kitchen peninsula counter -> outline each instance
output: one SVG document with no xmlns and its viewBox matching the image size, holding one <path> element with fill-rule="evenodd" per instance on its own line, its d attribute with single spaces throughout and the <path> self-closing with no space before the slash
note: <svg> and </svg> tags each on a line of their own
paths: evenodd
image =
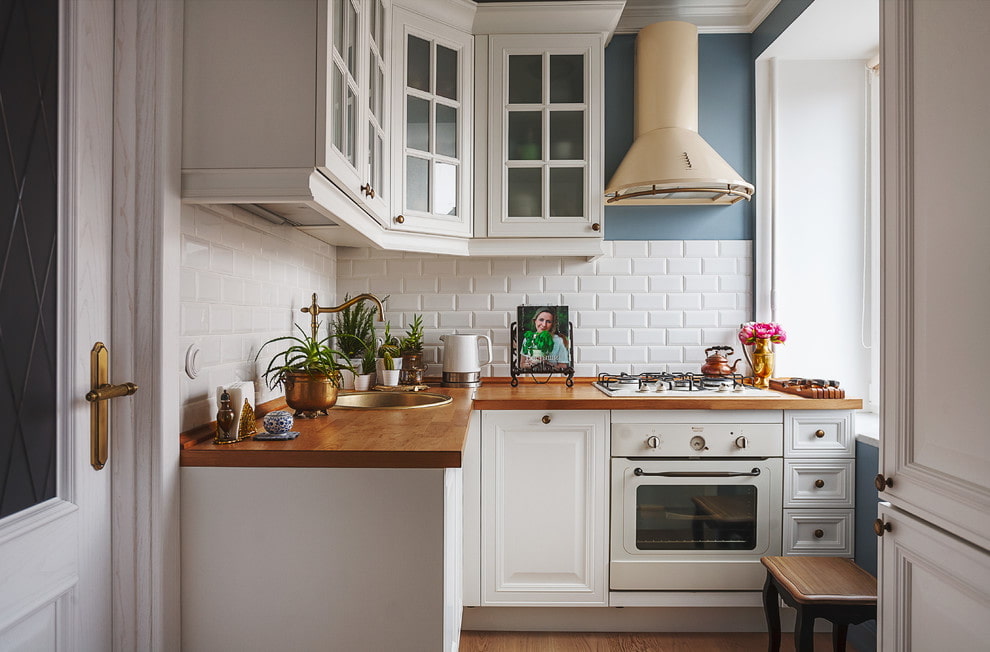
<svg viewBox="0 0 990 652">
<path fill-rule="evenodd" d="M 861 399 L 809 399 L 768 390 L 768 397 L 668 397 L 607 397 L 591 385 L 589 380 L 579 378 L 571 388 L 560 382 L 537 384 L 523 380 L 514 388 L 504 379 L 487 379 L 485 385 L 477 389 L 443 388 L 431 386 L 429 392 L 452 396 L 452 403 L 435 407 L 398 410 L 330 409 L 329 415 L 311 419 L 296 419 L 293 428 L 301 433 L 296 439 L 285 441 L 246 441 L 224 445 L 214 445 L 207 429 L 184 444 L 180 454 L 180 465 L 190 467 L 372 468 L 460 468 L 472 410 L 849 410 L 862 408 Z"/>
</svg>

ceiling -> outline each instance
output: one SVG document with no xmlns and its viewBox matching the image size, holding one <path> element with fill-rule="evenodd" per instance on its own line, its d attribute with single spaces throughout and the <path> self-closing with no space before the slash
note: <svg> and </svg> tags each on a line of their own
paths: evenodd
<svg viewBox="0 0 990 652">
<path fill-rule="evenodd" d="M 751 33 L 777 5 L 781 0 L 627 0 L 615 33 L 637 33 L 641 28 L 653 23 L 668 20 L 681 20 L 695 24 L 701 33 Z M 520 0 L 475 0 L 480 3 L 499 2 L 516 2 Z M 545 1 L 566 1 L 564 0 L 541 0 Z"/>
<path fill-rule="evenodd" d="M 666 20 L 682 20 L 697 25 L 700 33 L 748 33 L 753 31 L 776 6 L 781 0 L 628 0 L 617 27 L 616 33 L 635 33 L 648 24 Z"/>
</svg>

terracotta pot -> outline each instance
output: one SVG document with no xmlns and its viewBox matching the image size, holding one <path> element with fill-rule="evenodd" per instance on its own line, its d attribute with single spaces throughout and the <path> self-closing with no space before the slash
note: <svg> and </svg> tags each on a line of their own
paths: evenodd
<svg viewBox="0 0 990 652">
<path fill-rule="evenodd" d="M 286 402 L 289 407 L 295 409 L 295 417 L 314 418 L 318 413 L 327 414 L 327 410 L 336 403 L 340 378 L 339 373 L 331 377 L 323 375 L 312 375 L 304 373 L 288 373 L 283 378 Z"/>
</svg>

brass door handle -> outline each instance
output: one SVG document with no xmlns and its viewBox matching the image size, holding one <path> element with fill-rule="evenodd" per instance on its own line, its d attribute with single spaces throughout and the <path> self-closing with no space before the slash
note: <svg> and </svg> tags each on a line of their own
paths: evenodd
<svg viewBox="0 0 990 652">
<path fill-rule="evenodd" d="M 91 464 L 96 471 L 104 468 L 108 458 L 108 422 L 109 412 L 107 400 L 119 397 L 132 395 L 139 389 L 135 383 L 112 384 L 108 383 L 108 350 L 102 342 L 96 342 L 91 352 L 91 389 L 85 396 L 90 405 L 91 445 Z"/>
<path fill-rule="evenodd" d="M 882 492 L 887 488 L 893 486 L 893 482 L 892 478 L 887 478 L 882 474 L 878 474 L 874 479 L 874 484 L 878 492 Z"/>
</svg>

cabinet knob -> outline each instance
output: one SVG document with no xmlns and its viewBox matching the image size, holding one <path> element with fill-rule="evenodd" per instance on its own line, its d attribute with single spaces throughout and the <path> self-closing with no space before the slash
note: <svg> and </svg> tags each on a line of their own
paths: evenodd
<svg viewBox="0 0 990 652">
<path fill-rule="evenodd" d="M 893 486 L 893 482 L 892 478 L 888 478 L 881 474 L 877 474 L 874 479 L 874 484 L 878 492 L 883 492 L 887 488 Z"/>
<path fill-rule="evenodd" d="M 814 434 L 816 438 L 824 438 L 826 434 L 824 430 L 820 429 L 817 429 Z"/>
<path fill-rule="evenodd" d="M 823 488 L 825 484 L 824 480 L 820 479 L 818 479 L 814 482 L 814 486 L 817 488 Z"/>
<path fill-rule="evenodd" d="M 544 424 L 548 424 L 551 423 L 551 419 L 552 420 L 550 415 L 544 415 L 541 420 Z"/>
<path fill-rule="evenodd" d="M 825 534 L 824 530 L 820 529 L 816 529 L 813 534 L 815 538 L 819 539 L 823 538 Z"/>
<path fill-rule="evenodd" d="M 360 187 L 361 191 L 367 196 L 374 198 L 375 196 L 375 192 L 373 188 L 369 184 L 365 184 Z"/>
<path fill-rule="evenodd" d="M 885 532 L 888 532 L 892 530 L 891 524 L 886 522 L 881 518 L 877 518 L 873 524 L 873 529 L 877 537 L 881 537 L 884 536 Z"/>
<path fill-rule="evenodd" d="M 601 227 L 600 223 L 594 223 L 591 225 L 591 229 L 596 232 L 597 232 L 601 231 Z"/>
<path fill-rule="evenodd" d="M 395 222 L 399 224 L 403 224 L 405 221 L 405 219 L 403 215 L 399 215 L 395 217 Z"/>
</svg>

